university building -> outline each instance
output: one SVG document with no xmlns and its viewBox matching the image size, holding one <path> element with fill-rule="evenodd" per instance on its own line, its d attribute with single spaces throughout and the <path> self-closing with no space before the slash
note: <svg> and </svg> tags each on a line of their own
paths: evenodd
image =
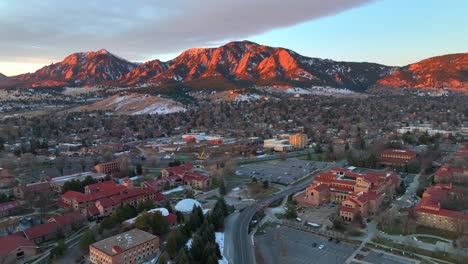
<svg viewBox="0 0 468 264">
<path fill-rule="evenodd" d="M 397 175 L 393 173 L 381 172 L 369 172 L 365 174 L 354 173 L 347 169 L 343 168 L 333 168 L 327 173 L 320 173 L 314 180 L 311 185 L 307 187 L 305 191 L 295 194 L 294 199 L 304 206 L 319 206 L 325 203 L 334 202 L 340 203 L 339 215 L 346 221 L 353 221 L 354 217 L 359 213 L 364 218 L 377 214 L 380 207 L 385 200 L 390 200 L 395 192 L 395 188 L 399 185 L 400 181 Z"/>
<path fill-rule="evenodd" d="M 168 181 L 170 186 L 175 186 L 184 185 L 189 186 L 194 189 L 203 190 L 208 190 L 211 186 L 211 177 L 198 173 L 194 171 L 194 166 L 189 163 L 185 164 L 182 164 L 178 166 L 170 167 L 166 168 L 161 171 L 163 180 L 161 180 L 158 182 Z M 151 183 L 149 182 L 144 184 L 146 186 L 150 186 L 153 184 L 157 187 L 157 182 Z"/>
<path fill-rule="evenodd" d="M 461 232 L 468 233 L 468 215 L 465 211 L 459 210 L 461 211 L 450 210 L 443 207 L 443 200 L 447 198 L 452 198 L 456 200 L 462 200 L 461 197 L 468 195 L 468 189 L 455 187 L 451 184 L 441 184 L 439 183 L 429 188 L 424 192 L 421 200 L 415 209 L 417 214 L 417 222 L 422 225 L 454 232 Z"/>
<path fill-rule="evenodd" d="M 291 134 L 289 137 L 289 144 L 293 146 L 296 149 L 302 149 L 306 147 L 308 139 L 306 134 L 300 133 L 294 133 L 296 134 Z"/>
<path fill-rule="evenodd" d="M 129 231 L 97 242 L 89 246 L 91 264 L 126 264 L 141 263 L 149 260 L 155 257 L 159 250 L 160 242 L 159 237 L 153 235 L 147 232 L 138 229 L 134 229 Z"/>
<path fill-rule="evenodd" d="M 386 166 L 399 167 L 403 167 L 407 165 L 408 163 L 416 158 L 417 154 L 416 152 L 408 150 L 394 149 L 389 149 L 382 151 L 380 154 L 380 159 L 379 163 L 382 165 Z"/>
</svg>

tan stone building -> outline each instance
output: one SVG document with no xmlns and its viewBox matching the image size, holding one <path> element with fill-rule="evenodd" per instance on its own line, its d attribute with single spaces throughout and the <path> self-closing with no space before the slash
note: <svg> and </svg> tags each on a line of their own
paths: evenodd
<svg viewBox="0 0 468 264">
<path fill-rule="evenodd" d="M 115 173 L 120 172 L 120 166 L 118 161 L 113 161 L 111 162 L 101 163 L 96 165 L 95 168 L 95 169 L 98 173 L 111 174 Z"/>
<path fill-rule="evenodd" d="M 468 189 L 455 187 L 450 184 L 441 184 L 440 183 L 429 188 L 424 192 L 421 200 L 416 207 L 417 218 L 417 222 L 422 225 L 454 232 L 459 232 L 468 233 L 468 214 L 462 210 L 458 211 L 445 209 L 443 205 L 443 200 L 449 198 L 453 198 L 456 200 L 461 200 L 461 197 L 468 195 Z"/>
<path fill-rule="evenodd" d="M 300 133 L 294 133 L 296 134 L 291 134 L 289 137 L 289 144 L 293 146 L 296 149 L 301 149 L 306 147 L 308 139 L 306 134 Z"/>
<path fill-rule="evenodd" d="M 354 173 L 344 168 L 333 168 L 327 173 L 320 173 L 306 189 L 306 190 L 295 195 L 294 199 L 304 206 L 319 206 L 325 203 L 336 202 L 341 204 L 339 212 L 341 217 L 347 221 L 353 221 L 358 211 L 363 218 L 369 217 L 376 214 L 380 206 L 386 197 L 390 199 L 394 192 L 400 181 L 397 175 L 393 173 L 381 172 L 369 172 L 365 174 Z"/>
<path fill-rule="evenodd" d="M 153 235 L 147 232 L 138 229 L 134 229 L 127 232 L 102 240 L 90 245 L 90 261 L 94 264 L 122 264 L 141 263 L 149 260 L 155 257 L 159 250 L 160 242 L 159 237 Z"/>
</svg>

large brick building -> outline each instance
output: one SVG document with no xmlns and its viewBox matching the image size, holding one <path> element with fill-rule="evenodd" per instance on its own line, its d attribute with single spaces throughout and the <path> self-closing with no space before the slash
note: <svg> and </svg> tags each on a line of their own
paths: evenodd
<svg viewBox="0 0 468 264">
<path fill-rule="evenodd" d="M 211 177 L 198 173 L 194 171 L 194 166 L 188 162 L 187 164 L 183 164 L 178 166 L 170 167 L 166 168 L 161 171 L 163 179 L 167 179 L 171 184 L 178 185 L 184 185 L 189 186 L 194 189 L 204 190 L 208 190 L 211 186 Z"/>
<path fill-rule="evenodd" d="M 29 195 L 29 197 L 40 196 L 46 196 L 53 193 L 54 192 L 50 183 L 48 182 L 38 182 L 40 183 L 35 183 L 23 186 L 18 186 L 13 189 L 14 196 L 19 199 L 26 199 Z"/>
<path fill-rule="evenodd" d="M 456 161 L 451 163 L 448 163 L 443 165 L 436 171 L 434 179 L 435 183 L 447 183 L 460 184 L 464 185 L 464 184 L 468 183 L 468 163 L 465 163 L 464 167 L 462 163 L 457 165 Z M 463 160 L 468 159 L 468 147 L 462 146 L 455 155 L 455 159 Z"/>
<path fill-rule="evenodd" d="M 163 200 L 164 196 L 151 188 L 128 188 L 122 185 L 118 185 L 112 181 L 108 181 L 85 186 L 85 193 L 82 193 L 74 191 L 69 191 L 63 194 L 61 198 L 62 205 L 73 209 L 87 212 L 90 217 L 110 215 L 114 209 L 126 205 L 137 206 L 148 201 L 154 202 Z"/>
<path fill-rule="evenodd" d="M 421 200 L 415 209 L 417 214 L 417 222 L 421 225 L 442 229 L 455 232 L 461 232 L 468 233 L 468 215 L 465 211 L 459 210 L 460 211 L 446 209 L 443 204 L 445 199 L 453 197 L 452 198 L 459 201 L 468 195 L 468 189 L 455 187 L 451 184 L 441 184 L 440 183 L 429 188 L 424 192 Z"/>
<path fill-rule="evenodd" d="M 369 172 L 365 174 L 354 173 L 345 168 L 333 168 L 327 173 L 320 173 L 306 190 L 295 195 L 294 199 L 304 206 L 317 206 L 334 201 L 340 203 L 340 216 L 345 220 L 352 221 L 358 212 L 365 218 L 376 214 L 385 199 L 391 199 L 400 181 L 397 175 L 393 173 L 381 172 Z"/>
<path fill-rule="evenodd" d="M 289 137 L 289 144 L 293 146 L 294 148 L 299 149 L 304 149 L 307 144 L 308 139 L 306 134 L 302 133 L 294 133 L 296 134 L 291 134 Z"/>
<path fill-rule="evenodd" d="M 94 166 L 95 169 L 98 173 L 111 174 L 120 172 L 120 166 L 118 161 L 111 161 L 113 162 L 100 163 Z"/>
<path fill-rule="evenodd" d="M 32 242 L 20 235 L 7 235 L 9 236 L 0 237 L 0 263 L 5 264 L 23 263 L 25 261 L 29 260 L 38 253 L 38 247 Z"/>
<path fill-rule="evenodd" d="M 408 150 L 392 149 L 386 149 L 380 153 L 380 158 L 379 162 L 380 164 L 385 166 L 402 167 L 406 166 L 408 163 L 416 158 L 417 154 L 416 152 Z"/>
<path fill-rule="evenodd" d="M 141 263 L 155 257 L 159 250 L 160 242 L 159 237 L 138 229 L 134 229 L 129 231 L 97 242 L 89 246 L 90 252 L 90 261 L 94 264 L 116 264 L 137 263 Z"/>
</svg>

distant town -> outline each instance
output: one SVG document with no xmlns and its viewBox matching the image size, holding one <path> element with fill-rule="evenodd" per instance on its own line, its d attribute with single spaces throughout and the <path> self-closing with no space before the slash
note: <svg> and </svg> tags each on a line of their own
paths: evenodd
<svg viewBox="0 0 468 264">
<path fill-rule="evenodd" d="M 48 114 L 34 113 L 29 109 L 14 115 L 7 111 L 0 126 L 0 236 L 0 263 L 308 263 L 312 257 L 319 263 L 466 263 L 468 242 L 467 186 L 468 180 L 468 125 L 463 97 L 446 97 L 394 96 L 359 98 L 353 96 L 291 95 L 277 101 L 258 100 L 251 102 L 200 101 L 197 106 L 181 112 L 153 115 L 121 115 L 104 111 L 88 111 L 46 110 Z M 124 98 L 128 93 L 121 92 L 115 96 Z M 400 103 L 398 110 L 391 106 Z"/>
</svg>

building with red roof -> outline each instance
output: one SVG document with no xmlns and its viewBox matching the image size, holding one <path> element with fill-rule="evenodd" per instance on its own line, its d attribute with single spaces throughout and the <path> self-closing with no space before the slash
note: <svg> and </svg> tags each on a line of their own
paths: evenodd
<svg viewBox="0 0 468 264">
<path fill-rule="evenodd" d="M 0 217 L 5 217 L 11 215 L 16 214 L 22 211 L 23 207 L 19 201 L 17 200 L 13 201 L 12 201 L 1 203 L 0 204 Z"/>
<path fill-rule="evenodd" d="M 29 240 L 34 242 L 35 243 L 41 243 L 41 242 L 57 238 L 59 233 L 59 227 L 57 223 L 53 222 L 49 222 L 40 225 L 34 226 L 23 231 L 24 237 L 25 237 Z"/>
<path fill-rule="evenodd" d="M 421 200 L 415 208 L 417 215 L 417 222 L 422 225 L 455 232 L 463 232 L 468 233 L 468 215 L 465 211 L 461 211 L 450 210 L 443 207 L 443 203 L 444 199 L 452 197 L 459 200 L 459 196 L 466 197 L 468 194 L 468 189 L 455 187 L 451 184 L 441 184 L 440 183 L 429 188 L 424 192 Z"/>
<path fill-rule="evenodd" d="M 53 193 L 53 191 L 52 187 L 49 182 L 38 182 L 40 183 L 35 183 L 23 186 L 18 186 L 13 189 L 14 196 L 19 199 L 25 199 L 26 196 L 44 195 L 45 194 Z"/>
<path fill-rule="evenodd" d="M 356 213 L 359 212 L 362 217 L 368 217 L 376 214 L 385 197 L 391 197 L 395 192 L 395 188 L 399 185 L 400 180 L 396 174 L 384 172 L 369 172 L 365 174 L 355 173 L 347 169 L 341 168 L 333 168 L 328 172 L 320 173 L 306 189 L 306 190 L 295 195 L 294 199 L 304 206 L 319 206 L 324 203 L 337 202 L 341 204 L 340 209 L 340 215 L 344 220 L 351 221 L 354 219 Z"/>
<path fill-rule="evenodd" d="M 53 217 L 46 222 L 51 223 L 56 223 L 61 231 L 65 234 L 69 234 L 76 227 L 78 227 L 82 225 L 87 219 L 86 220 L 86 215 L 83 214 L 79 211 L 73 211 L 75 212 L 66 213 L 62 215 Z"/>
<path fill-rule="evenodd" d="M 20 235 L 7 235 L 9 236 L 0 237 L 0 263 L 7 264 L 21 263 L 29 259 L 37 254 L 38 248 L 35 243 L 31 241 Z"/>
<path fill-rule="evenodd" d="M 382 165 L 386 166 L 401 167 L 405 166 L 411 161 L 415 159 L 416 159 L 417 153 L 413 151 L 409 150 L 393 149 L 386 149 L 380 153 L 380 159 L 379 163 Z"/>
<path fill-rule="evenodd" d="M 108 191 L 116 188 L 117 184 L 113 181 L 111 180 L 107 181 L 99 182 L 98 183 L 92 184 L 85 186 L 85 194 L 89 194 L 104 191 Z"/>
<path fill-rule="evenodd" d="M 170 167 L 162 170 L 162 179 L 170 179 L 172 183 L 176 183 L 177 186 L 181 184 L 187 185 L 194 189 L 204 190 L 208 190 L 211 186 L 212 180 L 211 182 L 211 177 L 198 173 L 194 171 L 194 166 L 189 163 L 185 163 L 187 164 L 182 164 L 178 166 Z M 176 176 L 179 180 L 173 180 Z"/>
<path fill-rule="evenodd" d="M 436 171 L 434 179 L 435 183 L 445 183 L 464 184 L 468 183 L 468 166 L 456 165 L 458 163 L 454 162 L 452 163 L 447 163 L 443 165 Z M 468 147 L 462 146 L 455 155 L 455 159 L 468 159 Z"/>
<path fill-rule="evenodd" d="M 94 184 L 85 191 L 88 193 L 82 193 L 74 191 L 68 191 L 61 196 L 62 204 L 75 210 L 79 210 L 88 213 L 88 217 L 101 217 L 110 215 L 116 208 L 127 205 L 133 206 L 137 206 L 148 201 L 154 202 L 158 202 L 164 199 L 164 195 L 151 188 L 128 188 L 122 185 L 116 185 L 114 182 L 110 183 L 103 182 L 101 183 Z M 98 213 L 96 215 L 96 209 Z"/>
<path fill-rule="evenodd" d="M 179 178 L 178 176 L 172 175 L 173 176 L 169 176 L 162 178 L 156 179 L 152 179 L 145 181 L 142 183 L 142 187 L 148 188 L 152 188 L 157 191 L 163 191 L 164 189 L 177 187 L 183 184 L 183 179 Z"/>
</svg>

